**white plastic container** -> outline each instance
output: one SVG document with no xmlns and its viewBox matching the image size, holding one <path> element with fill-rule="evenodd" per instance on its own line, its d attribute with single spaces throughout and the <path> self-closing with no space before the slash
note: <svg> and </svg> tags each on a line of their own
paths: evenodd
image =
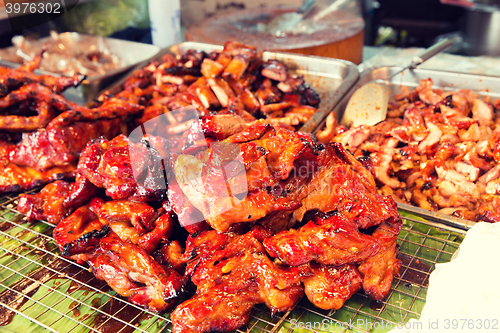
<svg viewBox="0 0 500 333">
<path fill-rule="evenodd" d="M 153 44 L 162 48 L 176 44 L 181 42 L 180 33 L 180 0 L 149 0 L 149 12 L 152 38 Z"/>
</svg>

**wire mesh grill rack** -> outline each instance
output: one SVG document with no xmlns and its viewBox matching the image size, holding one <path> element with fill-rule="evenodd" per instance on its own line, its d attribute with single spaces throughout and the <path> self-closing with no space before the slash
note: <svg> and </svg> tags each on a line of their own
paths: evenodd
<svg viewBox="0 0 500 333">
<path fill-rule="evenodd" d="M 16 211 L 18 196 L 5 196 L 0 198 L 0 332 L 39 332 L 44 329 L 54 332 L 111 332 L 115 333 L 142 332 L 170 332 L 172 328 L 168 313 L 164 316 L 149 312 L 121 298 L 103 282 L 94 277 L 85 267 L 60 256 L 52 235 L 53 225 L 47 222 L 27 223 L 26 218 Z M 429 276 L 436 264 L 450 261 L 465 235 L 465 231 L 444 226 L 401 212 L 404 218 L 403 229 L 399 235 L 400 253 L 399 257 L 403 263 L 399 278 L 395 279 L 388 295 L 383 302 L 374 302 L 361 293 L 355 295 L 338 311 L 327 311 L 316 308 L 304 298 L 292 311 L 272 316 L 264 304 L 254 307 L 249 325 L 239 332 L 384 332 L 413 318 L 419 317 L 425 303 Z"/>
</svg>

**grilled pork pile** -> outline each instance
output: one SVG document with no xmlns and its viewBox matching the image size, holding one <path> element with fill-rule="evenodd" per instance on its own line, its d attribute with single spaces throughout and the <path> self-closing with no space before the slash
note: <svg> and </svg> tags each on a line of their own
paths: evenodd
<svg viewBox="0 0 500 333">
<path fill-rule="evenodd" d="M 308 119 L 319 101 L 313 90 L 299 78 L 291 77 L 283 64 L 275 61 L 262 62 L 253 47 L 229 42 L 222 51 L 209 54 L 191 51 L 178 60 L 166 55 L 162 63 L 152 63 L 127 80 L 123 90 L 114 96 L 102 96 L 97 108 L 65 111 L 48 126 L 69 126 L 73 122 L 137 115 L 134 121 L 142 125 L 128 137 L 121 135 L 90 140 L 79 155 L 74 182 L 59 180 L 45 186 L 39 193 L 22 195 L 17 208 L 30 220 L 45 219 L 56 225 L 53 234 L 62 255 L 88 265 L 97 278 L 105 280 L 119 295 L 156 313 L 174 309 L 171 316 L 174 332 L 205 332 L 233 330 L 247 324 L 253 305 L 265 303 L 273 313 L 290 310 L 304 296 L 321 309 L 338 309 L 355 293 L 362 289 L 374 300 L 383 300 L 401 266 L 396 241 L 403 224 L 393 199 L 378 193 L 370 160 L 363 157 L 357 159 L 338 143 L 319 144 L 313 135 L 295 131 L 295 126 Z M 197 290 L 191 298 L 174 308 L 179 296 L 193 283 Z M 145 110 L 134 113 L 120 107 L 121 103 Z"/>
<path fill-rule="evenodd" d="M 319 145 L 312 135 L 266 124 L 264 120 L 245 124 L 237 114 L 232 122 L 227 120 L 227 115 L 203 116 L 192 129 L 206 128 L 206 140 L 199 140 L 193 135 L 187 134 L 183 145 L 172 145 L 168 139 L 146 136 L 141 143 L 133 143 L 122 135 L 110 141 L 103 139 L 91 141 L 81 154 L 75 183 L 59 181 L 48 185 L 37 194 L 21 196 L 18 208 L 31 219 L 45 218 L 55 224 L 54 237 L 63 255 L 81 263 L 87 262 L 96 276 L 104 280 L 122 296 L 153 311 L 161 312 L 171 308 L 189 280 L 197 286 L 195 295 L 174 310 L 172 317 L 175 332 L 200 332 L 233 330 L 246 324 L 254 304 L 265 303 L 273 312 L 290 310 L 304 294 L 317 306 L 324 309 L 339 309 L 347 299 L 362 288 L 372 299 L 381 300 L 386 296 L 401 264 L 397 257 L 397 238 L 402 222 L 392 198 L 378 194 L 368 161 L 364 159 L 365 166 L 337 143 Z M 157 171 L 155 159 L 136 162 L 153 152 L 170 151 L 162 172 Z M 218 116 L 238 125 L 229 129 L 209 128 L 221 124 Z M 134 176 L 136 165 L 147 165 L 140 180 Z M 168 180 L 168 190 L 161 189 L 161 175 L 172 175 Z M 145 154 L 134 155 L 138 145 L 145 149 Z M 186 240 L 182 227 L 190 233 Z"/>
<path fill-rule="evenodd" d="M 433 82 L 429 79 L 422 80 L 419 86 L 411 92 L 406 86 L 401 91 L 389 105 L 388 118 L 375 126 L 363 126 L 349 129 L 335 125 L 334 119 L 330 118 L 327 127 L 317 136 L 324 142 L 332 141 L 341 143 L 357 157 L 366 156 L 373 160 L 375 175 L 380 193 L 392 196 L 395 200 L 413 204 L 423 208 L 475 221 L 500 222 L 500 118 L 498 108 L 500 101 L 491 102 L 488 98 L 482 99 L 475 93 L 469 90 L 461 90 L 453 92 L 432 89 Z"/>
<path fill-rule="evenodd" d="M 66 89 L 80 84 L 85 76 L 77 75 L 70 77 L 54 77 L 46 75 L 36 75 L 32 72 L 39 66 L 42 55 L 38 55 L 34 60 L 16 69 L 0 68 L 0 162 L 4 170 L 0 175 L 0 193 L 27 190 L 57 179 L 74 177 L 79 155 L 89 140 L 103 136 L 111 139 L 120 133 L 125 116 L 138 113 L 144 107 L 114 98 L 109 99 L 97 108 L 91 109 L 67 101 L 60 93 Z"/>
<path fill-rule="evenodd" d="M 263 61 L 255 47 L 234 42 L 228 42 L 223 50 L 208 53 L 191 49 L 178 59 L 168 54 L 160 61 L 154 61 L 128 78 L 119 92 L 114 95 L 104 93 L 91 109 L 67 101 L 59 93 L 72 86 L 76 86 L 85 78 L 79 74 L 72 77 L 54 77 L 46 75 L 36 75 L 31 72 L 39 66 L 42 55 L 17 69 L 0 68 L 0 160 L 6 170 L 0 177 L 0 193 L 25 190 L 59 179 L 73 177 L 78 157 L 88 141 L 102 136 L 111 139 L 161 115 L 165 115 L 169 126 L 165 129 L 165 135 L 177 135 L 187 131 L 193 123 L 193 119 L 184 117 L 184 112 L 170 112 L 189 107 L 195 108 L 199 116 L 214 114 L 237 114 L 247 122 L 262 118 L 268 123 L 292 129 L 296 129 L 313 115 L 320 101 L 319 95 L 299 76 L 292 76 L 284 64 L 276 60 Z"/>
</svg>

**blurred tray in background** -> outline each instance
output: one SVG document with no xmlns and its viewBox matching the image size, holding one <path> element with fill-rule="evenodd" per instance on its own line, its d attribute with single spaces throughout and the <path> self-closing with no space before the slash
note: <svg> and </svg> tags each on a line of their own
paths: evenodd
<svg viewBox="0 0 500 333">
<path fill-rule="evenodd" d="M 73 32 L 68 32 L 58 35 L 61 39 L 66 38 L 71 38 L 76 41 L 83 40 L 90 41 L 94 44 L 102 43 L 108 52 L 117 56 L 120 62 L 120 66 L 103 74 L 87 77 L 79 87 L 67 89 L 64 93 L 65 97 L 70 101 L 85 105 L 94 100 L 100 91 L 112 84 L 135 66 L 156 55 L 161 50 L 158 46 L 104 37 L 90 36 Z M 20 64 L 10 61 L 4 59 L 0 59 L 0 66 L 14 68 L 20 66 Z M 11 51 L 15 55 L 17 47 L 13 46 L 2 50 L 2 53 Z M 62 75 L 52 72 L 38 70 L 34 73 L 47 74 L 58 76 Z M 38 44 L 53 40 L 52 37 L 46 37 L 37 41 Z M 96 42 L 92 42 L 94 38 Z"/>
</svg>

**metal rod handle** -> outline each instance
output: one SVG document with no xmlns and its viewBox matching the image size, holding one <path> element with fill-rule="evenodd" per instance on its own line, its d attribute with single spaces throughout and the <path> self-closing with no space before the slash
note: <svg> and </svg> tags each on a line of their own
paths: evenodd
<svg viewBox="0 0 500 333">
<path fill-rule="evenodd" d="M 413 68 L 421 64 L 437 54 L 438 54 L 444 51 L 450 47 L 454 44 L 454 40 L 446 38 L 427 49 L 422 53 L 412 58 L 412 63 L 411 68 Z"/>
</svg>

